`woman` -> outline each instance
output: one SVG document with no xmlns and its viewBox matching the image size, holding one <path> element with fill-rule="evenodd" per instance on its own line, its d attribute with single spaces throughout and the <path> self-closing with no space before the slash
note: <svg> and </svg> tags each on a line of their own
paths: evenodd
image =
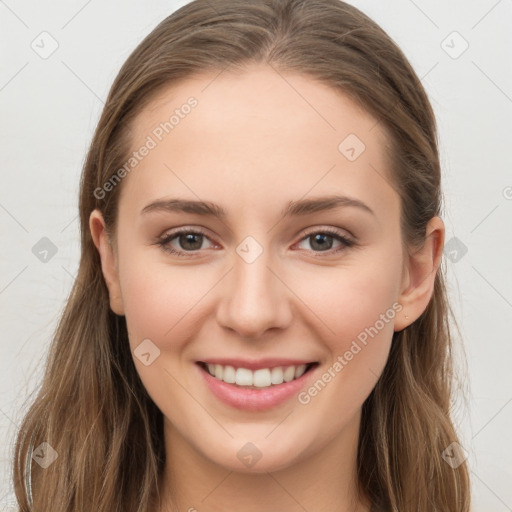
<svg viewBox="0 0 512 512">
<path fill-rule="evenodd" d="M 401 51 L 376 24 L 355 8 L 336 0 L 195 1 L 178 10 L 154 29 L 125 62 L 111 89 L 84 165 L 80 195 L 82 251 L 78 275 L 52 345 L 42 388 L 18 434 L 14 467 L 15 491 L 21 510 L 188 511 L 469 511 L 468 473 L 450 417 L 451 377 L 449 313 L 441 261 L 445 230 L 441 215 L 440 171 L 434 115 L 422 85 Z"/>
</svg>

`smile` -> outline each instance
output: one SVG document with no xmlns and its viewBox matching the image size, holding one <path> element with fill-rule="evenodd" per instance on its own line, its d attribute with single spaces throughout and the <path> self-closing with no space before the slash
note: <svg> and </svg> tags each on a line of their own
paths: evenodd
<svg viewBox="0 0 512 512">
<path fill-rule="evenodd" d="M 212 360 L 208 361 L 196 361 L 196 366 L 208 391 L 222 403 L 231 407 L 248 411 L 262 411 L 272 409 L 286 403 L 300 392 L 314 376 L 319 363 L 293 360 L 267 360 L 254 363 L 245 361 L 223 360 Z"/>
<path fill-rule="evenodd" d="M 261 388 L 265 388 L 278 385 L 298 379 L 305 373 L 311 369 L 316 363 L 282 366 L 277 366 L 270 368 L 262 368 L 255 370 L 242 367 L 236 367 L 229 365 L 225 365 L 199 362 L 203 369 L 217 379 L 229 384 L 256 389 Z"/>
</svg>

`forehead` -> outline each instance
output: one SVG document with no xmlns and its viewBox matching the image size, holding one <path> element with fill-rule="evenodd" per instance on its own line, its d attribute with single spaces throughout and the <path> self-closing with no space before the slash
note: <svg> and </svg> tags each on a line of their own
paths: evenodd
<svg viewBox="0 0 512 512">
<path fill-rule="evenodd" d="M 372 202 L 376 209 L 389 207 L 389 202 L 398 200 L 388 175 L 387 138 L 382 126 L 368 113 L 346 95 L 308 76 L 278 72 L 269 66 L 255 65 L 240 73 L 217 72 L 189 78 L 162 91 L 135 119 L 131 132 L 131 150 L 136 151 L 151 140 L 150 149 L 125 181 L 123 195 L 128 195 L 142 208 L 145 201 L 169 194 L 181 193 L 189 198 L 221 199 L 239 199 L 239 211 L 275 200 L 281 206 L 284 199 L 296 199 L 306 194 L 349 193 Z"/>
</svg>

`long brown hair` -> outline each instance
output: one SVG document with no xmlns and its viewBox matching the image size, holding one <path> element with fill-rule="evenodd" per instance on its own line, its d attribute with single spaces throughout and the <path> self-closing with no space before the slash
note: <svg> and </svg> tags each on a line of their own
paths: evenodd
<svg viewBox="0 0 512 512">
<path fill-rule="evenodd" d="M 311 77 L 351 97 L 382 124 L 391 142 L 390 176 L 401 199 L 401 226 L 404 243 L 412 250 L 424 242 L 427 222 L 441 212 L 442 200 L 436 121 L 424 88 L 400 49 L 380 27 L 357 9 L 338 0 L 194 0 L 161 22 L 130 55 L 113 83 L 84 164 L 80 191 L 81 255 L 78 274 L 51 345 L 41 388 L 24 419 L 16 440 L 13 476 L 16 496 L 21 511 L 148 512 L 159 492 L 158 483 L 165 461 L 162 415 L 141 384 L 129 348 L 125 318 L 112 313 L 98 255 L 89 230 L 89 215 L 95 207 L 102 211 L 110 232 L 114 231 L 121 183 L 106 194 L 95 194 L 123 165 L 129 152 L 129 126 L 137 114 L 164 88 L 201 72 L 217 73 L 229 67 L 243 70 L 247 64 L 265 62 L 281 73 L 292 72 Z M 452 369 L 451 312 L 444 287 L 444 264 L 437 269 L 433 295 L 422 316 L 394 337 L 386 368 L 363 407 L 358 454 L 359 484 L 377 510 L 408 512 L 465 512 L 469 510 L 469 478 L 465 462 L 453 469 L 443 458 L 443 450 L 458 440 L 450 416 Z M 48 443 L 59 456 L 47 469 L 35 463 L 30 454 L 43 443 Z"/>
</svg>

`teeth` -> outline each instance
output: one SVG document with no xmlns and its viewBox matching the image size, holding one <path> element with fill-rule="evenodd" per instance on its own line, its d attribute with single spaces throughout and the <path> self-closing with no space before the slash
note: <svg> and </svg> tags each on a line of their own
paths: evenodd
<svg viewBox="0 0 512 512">
<path fill-rule="evenodd" d="M 294 379 L 295 372 L 295 368 L 294 366 L 290 366 L 286 368 L 283 374 L 283 378 L 285 382 L 289 382 Z"/>
<path fill-rule="evenodd" d="M 235 368 L 232 366 L 225 366 L 218 364 L 207 364 L 208 373 L 218 379 L 231 384 L 235 384 L 239 386 L 244 386 L 260 388 L 269 387 L 272 385 L 278 385 L 284 382 L 289 382 L 302 376 L 306 370 L 306 365 L 279 367 L 259 369 L 254 371 L 244 368 Z"/>
<path fill-rule="evenodd" d="M 306 369 L 306 364 L 305 366 L 304 364 L 299 366 L 295 369 L 295 373 L 294 378 L 296 379 L 303 375 L 305 373 Z"/>
<path fill-rule="evenodd" d="M 283 371 L 282 367 L 276 367 L 271 370 L 271 383 L 274 384 L 279 384 L 283 383 Z"/>
<path fill-rule="evenodd" d="M 260 369 L 253 372 L 253 385 L 257 387 L 269 387 L 271 384 L 271 379 L 270 370 L 268 369 Z"/>
<path fill-rule="evenodd" d="M 237 385 L 242 386 L 252 386 L 253 384 L 253 372 L 250 370 L 243 368 L 238 368 L 236 371 L 236 379 L 235 381 Z"/>
<path fill-rule="evenodd" d="M 230 366 L 225 366 L 224 368 L 223 381 L 227 383 L 235 383 L 236 381 L 236 372 L 234 367 Z"/>
</svg>

